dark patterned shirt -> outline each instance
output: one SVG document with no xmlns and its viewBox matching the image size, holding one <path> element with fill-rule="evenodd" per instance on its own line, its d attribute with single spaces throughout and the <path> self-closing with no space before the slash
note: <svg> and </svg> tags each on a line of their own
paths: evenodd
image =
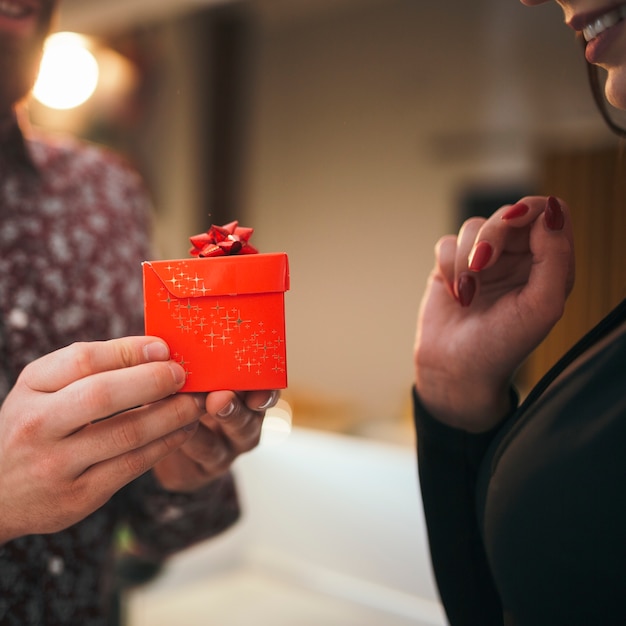
<svg viewBox="0 0 626 626">
<path fill-rule="evenodd" d="M 149 257 L 148 233 L 149 201 L 139 178 L 123 160 L 101 148 L 70 139 L 38 135 L 30 130 L 26 138 L 16 121 L 0 129 L 0 402 L 4 398 L 25 365 L 42 355 L 76 341 L 89 341 L 143 333 L 141 262 Z M 234 522 L 240 512 L 232 479 L 228 474 L 192 496 L 165 492 L 148 473 L 116 494 L 109 503 L 75 526 L 56 534 L 26 536 L 0 546 L 0 625 L 64 625 L 97 626 L 107 624 L 107 595 L 110 590 L 114 537 L 121 524 L 131 527 L 144 552 L 156 560 L 221 531 Z"/>
</svg>

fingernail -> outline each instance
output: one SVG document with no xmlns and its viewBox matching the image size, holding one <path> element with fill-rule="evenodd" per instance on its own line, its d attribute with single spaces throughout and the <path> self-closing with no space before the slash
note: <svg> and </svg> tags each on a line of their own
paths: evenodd
<svg viewBox="0 0 626 626">
<path fill-rule="evenodd" d="M 471 275 L 463 274 L 459 279 L 457 288 L 458 292 L 459 301 L 462 307 L 466 307 L 470 306 L 476 292 L 476 284 L 475 280 Z"/>
<path fill-rule="evenodd" d="M 163 361 L 168 360 L 170 354 L 169 349 L 167 345 L 161 342 L 154 342 L 146 345 L 143 350 L 146 360 L 150 362 L 155 361 Z"/>
<path fill-rule="evenodd" d="M 206 394 L 190 394 L 192 397 L 198 408 L 199 409 L 203 411 L 206 411 Z"/>
<path fill-rule="evenodd" d="M 559 231 L 563 229 L 565 222 L 563 210 L 558 200 L 554 197 L 550 196 L 547 201 L 546 207 L 544 213 L 545 219 L 545 223 L 548 229 L 554 231 Z"/>
<path fill-rule="evenodd" d="M 225 418 L 225 417 L 229 417 L 234 411 L 236 407 L 235 401 L 231 401 L 219 411 L 217 412 L 217 416 Z"/>
<path fill-rule="evenodd" d="M 269 408 L 274 406 L 278 400 L 279 392 L 274 390 L 271 393 L 267 401 L 258 407 L 257 411 L 263 411 Z"/>
<path fill-rule="evenodd" d="M 530 210 L 528 205 L 522 202 L 518 202 L 510 207 L 502 216 L 501 219 L 508 220 L 518 218 L 523 216 L 527 214 Z"/>
<path fill-rule="evenodd" d="M 487 241 L 482 241 L 474 246 L 469 258 L 469 270 L 478 272 L 487 265 L 491 258 L 493 253 L 493 248 Z"/>
<path fill-rule="evenodd" d="M 198 426 L 199 423 L 197 421 L 189 424 L 183 427 L 183 431 L 188 432 L 192 432 L 196 430 Z"/>
<path fill-rule="evenodd" d="M 184 383 L 186 379 L 186 372 L 182 366 L 175 362 L 170 362 L 169 364 L 174 380 L 176 384 L 180 385 Z"/>
</svg>

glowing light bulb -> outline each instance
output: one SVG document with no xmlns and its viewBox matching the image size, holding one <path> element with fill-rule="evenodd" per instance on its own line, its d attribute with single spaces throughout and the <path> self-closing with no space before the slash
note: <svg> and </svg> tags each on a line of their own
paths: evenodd
<svg viewBox="0 0 626 626">
<path fill-rule="evenodd" d="M 84 37 L 74 33 L 63 32 L 51 35 L 47 40 L 45 46 L 39 74 L 33 90 L 34 97 L 43 104 L 51 108 L 63 110 L 74 108 L 82 104 L 91 97 L 97 87 L 99 75 L 98 63 L 93 55 L 87 48 L 87 43 Z"/>
</svg>

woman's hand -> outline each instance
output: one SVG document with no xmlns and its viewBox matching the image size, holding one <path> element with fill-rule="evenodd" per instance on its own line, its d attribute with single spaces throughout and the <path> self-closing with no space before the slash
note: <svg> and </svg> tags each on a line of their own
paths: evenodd
<svg viewBox="0 0 626 626">
<path fill-rule="evenodd" d="M 279 391 L 253 391 L 242 393 L 237 393 L 230 391 L 217 391 L 198 398 L 205 403 L 206 413 L 201 419 L 194 436 L 175 452 L 160 462 L 153 470 L 155 475 L 163 487 L 169 490 L 182 492 L 195 490 L 205 485 L 228 470 L 237 456 L 256 447 L 260 439 L 262 424 L 266 409 L 274 406 L 279 398 Z"/>
<path fill-rule="evenodd" d="M 556 198 L 528 197 L 514 205 L 503 207 L 488 219 L 472 218 L 465 223 L 458 235 L 443 237 L 436 246 L 436 261 L 420 309 L 415 349 L 416 389 L 426 408 L 439 420 L 451 426 L 477 432 L 491 428 L 510 410 L 509 385 L 515 371 L 561 317 L 574 279 L 574 256 L 572 232 L 568 207 Z"/>
<path fill-rule="evenodd" d="M 59 531 L 81 520 L 104 504 L 115 492 L 159 462 L 191 437 L 204 410 L 193 396 L 175 393 L 184 384 L 185 372 L 181 366 L 170 360 L 168 346 L 159 339 L 147 337 L 128 337 L 111 341 L 75 344 L 42 357 L 26 367 L 0 409 L 0 543 L 27 534 Z"/>
</svg>

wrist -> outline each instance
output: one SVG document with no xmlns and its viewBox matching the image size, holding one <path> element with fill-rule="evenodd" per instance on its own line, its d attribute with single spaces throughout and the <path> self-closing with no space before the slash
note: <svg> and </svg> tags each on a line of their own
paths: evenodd
<svg viewBox="0 0 626 626">
<path fill-rule="evenodd" d="M 482 381 L 475 381 L 463 378 L 453 379 L 427 375 L 423 372 L 417 372 L 415 389 L 424 408 L 438 421 L 450 427 L 473 433 L 481 433 L 492 429 L 517 407 L 517 396 L 508 380 L 490 385 Z"/>
</svg>

